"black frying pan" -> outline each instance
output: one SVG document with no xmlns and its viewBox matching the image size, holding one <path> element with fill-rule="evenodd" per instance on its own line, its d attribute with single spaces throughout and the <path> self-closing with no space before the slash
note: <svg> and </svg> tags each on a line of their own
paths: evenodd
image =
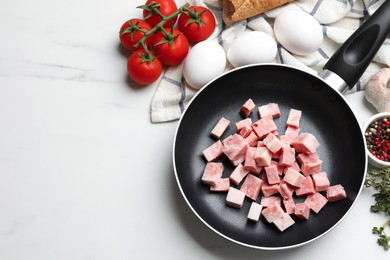
<svg viewBox="0 0 390 260">
<path fill-rule="evenodd" d="M 362 74 L 390 31 L 390 1 L 386 1 L 369 20 L 354 33 L 333 56 L 324 68 L 323 78 L 312 75 L 293 67 L 275 64 L 267 64 L 248 66 L 233 70 L 215 79 L 198 92 L 186 109 L 179 123 L 175 137 L 173 155 L 174 166 L 177 182 L 186 201 L 195 214 L 210 228 L 227 239 L 246 246 L 262 249 L 283 249 L 303 245 L 324 235 L 337 225 L 346 215 L 356 201 L 362 188 L 367 167 L 365 140 L 356 117 L 340 92 L 344 86 L 353 86 Z M 317 214 L 311 213 L 308 222 L 294 217 L 296 223 L 282 233 L 262 217 L 257 224 L 246 220 L 251 201 L 246 198 L 242 208 L 238 209 L 227 206 L 225 202 L 226 193 L 209 192 L 209 187 L 200 181 L 206 162 L 202 155 L 202 151 L 216 141 L 210 137 L 211 130 L 222 116 L 235 123 L 243 118 L 238 113 L 241 106 L 248 98 L 252 98 L 257 106 L 273 102 L 278 102 L 282 116 L 275 121 L 281 134 L 284 130 L 287 117 L 290 108 L 302 110 L 301 131 L 313 133 L 321 144 L 317 151 L 323 162 L 321 171 L 326 171 L 332 184 L 341 184 L 345 187 L 347 198 L 337 202 L 329 203 Z M 226 159 L 219 159 L 225 166 L 224 177 L 228 177 L 234 168 Z M 235 128 L 232 124 L 221 139 L 235 132 Z M 256 112 L 251 118 L 258 119 Z"/>
</svg>

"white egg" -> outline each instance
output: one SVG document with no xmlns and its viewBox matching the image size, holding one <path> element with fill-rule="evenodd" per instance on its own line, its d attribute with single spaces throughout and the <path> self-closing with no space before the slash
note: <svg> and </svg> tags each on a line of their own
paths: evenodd
<svg viewBox="0 0 390 260">
<path fill-rule="evenodd" d="M 276 18 L 274 24 L 274 30 L 275 36 L 278 42 L 286 49 L 294 54 L 301 55 L 307 55 L 314 52 L 321 46 L 323 39 L 323 35 L 322 28 L 318 21 L 312 16 L 310 14 L 303 11 L 294 10 L 291 10 L 280 13 Z"/>
<path fill-rule="evenodd" d="M 203 87 L 207 83 L 224 72 L 226 65 L 226 55 L 224 50 L 221 45 L 214 41 L 203 41 L 193 46 L 186 58 L 184 62 L 183 73 L 185 79 L 190 86 L 194 88 L 199 89 Z"/>
<path fill-rule="evenodd" d="M 234 67 L 238 67 L 250 64 L 271 62 L 275 59 L 277 52 L 277 45 L 274 39 L 268 34 L 264 32 L 258 31 L 247 31 L 238 36 L 232 43 L 227 51 L 227 57 L 229 61 Z"/>
</svg>

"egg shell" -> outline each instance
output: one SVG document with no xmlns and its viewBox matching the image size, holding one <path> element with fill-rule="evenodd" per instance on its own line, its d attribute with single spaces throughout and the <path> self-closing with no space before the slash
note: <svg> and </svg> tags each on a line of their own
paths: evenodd
<svg viewBox="0 0 390 260">
<path fill-rule="evenodd" d="M 183 69 L 183 74 L 186 81 L 191 87 L 198 89 L 202 88 L 206 84 L 210 81 L 224 72 L 226 65 L 226 55 L 224 49 L 215 41 L 205 41 L 195 44 L 189 52 L 184 62 Z"/>
<path fill-rule="evenodd" d="M 232 43 L 227 52 L 227 57 L 229 61 L 234 67 L 238 67 L 251 64 L 260 63 L 272 62 L 275 58 L 277 53 L 277 45 L 275 40 L 268 34 L 264 32 L 258 31 L 247 31 L 238 36 Z"/>
<path fill-rule="evenodd" d="M 283 12 L 276 17 L 274 24 L 274 30 L 275 36 L 278 42 L 286 49 L 294 54 L 301 55 L 306 55 L 310 54 L 319 49 L 322 43 L 323 39 L 323 35 L 322 28 L 318 21 L 312 16 L 308 13 L 303 11 L 293 10 L 289 10 Z"/>
</svg>

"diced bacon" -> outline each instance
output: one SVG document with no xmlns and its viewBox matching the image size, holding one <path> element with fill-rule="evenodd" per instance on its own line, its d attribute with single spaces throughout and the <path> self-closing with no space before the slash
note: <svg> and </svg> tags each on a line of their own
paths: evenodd
<svg viewBox="0 0 390 260">
<path fill-rule="evenodd" d="M 233 165 L 237 165 L 245 160 L 246 151 L 248 147 L 248 145 L 244 138 L 238 134 L 234 134 L 229 136 L 222 141 L 223 146 L 222 150 L 223 152 L 229 159 Z"/>
<path fill-rule="evenodd" d="M 289 214 L 285 213 L 281 216 L 281 217 L 277 219 L 273 222 L 276 227 L 282 232 L 289 227 L 292 226 L 295 222 Z"/>
<path fill-rule="evenodd" d="M 250 198 L 255 201 L 259 195 L 261 190 L 262 184 L 263 186 L 263 181 L 259 178 L 251 174 L 248 174 L 245 179 L 240 189 L 243 193 L 244 192 L 247 197 Z"/>
<path fill-rule="evenodd" d="M 284 146 L 289 146 L 287 147 L 291 146 L 291 142 L 295 139 L 293 138 L 292 138 L 286 135 L 281 135 L 279 138 L 283 145 Z"/>
<path fill-rule="evenodd" d="M 313 181 L 311 177 L 312 176 L 306 176 L 303 181 L 301 187 L 295 189 L 295 194 L 299 197 L 306 195 L 312 194 L 316 192 Z"/>
<path fill-rule="evenodd" d="M 321 194 L 317 192 L 315 193 L 307 196 L 307 197 L 304 202 L 305 203 L 306 203 L 308 207 L 316 213 L 318 214 L 319 212 L 325 205 L 328 201 L 326 197 L 325 197 Z"/>
<path fill-rule="evenodd" d="M 220 178 L 220 179 L 216 185 L 214 185 L 210 186 L 210 191 L 220 192 L 224 192 L 229 190 L 230 186 L 230 182 L 229 178 Z"/>
<path fill-rule="evenodd" d="M 252 221 L 257 222 L 259 219 L 261 214 L 262 208 L 263 207 L 259 204 L 255 202 L 252 202 L 248 213 L 247 218 Z"/>
<path fill-rule="evenodd" d="M 293 199 L 294 198 L 290 198 L 286 199 L 283 199 L 283 204 L 286 211 L 286 213 L 291 214 L 293 214 L 295 211 L 295 207 L 296 205 Z"/>
<path fill-rule="evenodd" d="M 263 138 L 264 137 L 268 134 L 272 132 L 277 130 L 277 127 L 275 123 L 272 118 L 273 117 L 265 117 L 260 119 L 251 125 L 254 131 L 259 138 Z"/>
<path fill-rule="evenodd" d="M 279 196 L 267 196 L 269 197 L 262 196 L 261 200 L 260 202 L 263 207 L 267 207 L 271 206 L 275 203 L 277 203 L 280 207 L 281 205 L 281 197 Z"/>
<path fill-rule="evenodd" d="M 272 165 L 264 167 L 265 173 L 267 177 L 268 184 L 275 184 L 280 182 L 280 179 L 277 167 L 275 165 Z"/>
<path fill-rule="evenodd" d="M 274 118 L 277 117 L 279 117 L 281 115 L 279 107 L 277 103 L 269 103 L 269 104 L 258 107 L 258 113 L 260 118 L 266 117 L 270 116 Z"/>
<path fill-rule="evenodd" d="M 245 138 L 245 140 L 248 144 L 249 146 L 253 146 L 252 147 L 257 145 L 258 139 L 257 135 L 252 131 L 251 131 L 249 135 Z"/>
<path fill-rule="evenodd" d="M 252 99 L 248 99 L 242 106 L 240 110 L 240 114 L 244 117 L 248 117 L 253 111 L 255 107 L 255 105 Z"/>
<path fill-rule="evenodd" d="M 319 146 L 320 145 L 315 136 L 310 133 L 302 133 L 298 135 L 291 144 L 295 149 L 297 153 L 314 153 Z"/>
<path fill-rule="evenodd" d="M 302 111 L 294 109 L 290 109 L 290 110 L 287 121 L 286 122 L 287 125 L 290 126 L 294 127 L 299 128 L 300 119 L 302 114 Z"/>
<path fill-rule="evenodd" d="M 210 162 L 215 160 L 219 158 L 223 153 L 223 145 L 221 141 L 219 140 L 217 141 L 204 150 L 203 149 L 203 154 L 207 161 Z"/>
<path fill-rule="evenodd" d="M 278 152 L 274 153 L 272 153 L 272 159 L 279 160 L 281 153 L 281 148 Z"/>
<path fill-rule="evenodd" d="M 207 184 L 213 186 L 217 185 L 222 176 L 222 175 L 224 168 L 223 164 L 222 163 L 212 162 L 208 162 L 205 167 L 202 177 L 202 181 Z"/>
<path fill-rule="evenodd" d="M 284 175 L 286 171 L 290 168 L 291 168 L 299 172 L 301 171 L 299 164 L 296 162 L 294 162 L 293 165 L 285 167 L 284 170 Z"/>
<path fill-rule="evenodd" d="M 326 191 L 327 200 L 331 202 L 340 200 L 346 198 L 346 193 L 344 188 L 341 184 L 337 184 L 337 185 L 330 186 Z"/>
<path fill-rule="evenodd" d="M 327 190 L 330 185 L 330 182 L 327 176 L 326 172 L 321 172 L 319 173 L 318 173 L 311 175 L 313 180 L 316 191 L 323 191 Z"/>
<path fill-rule="evenodd" d="M 257 147 L 248 147 L 245 158 L 244 167 L 251 172 L 257 175 L 260 175 L 260 173 L 263 168 L 262 166 L 258 166 L 254 158 Z"/>
<path fill-rule="evenodd" d="M 265 145 L 272 153 L 276 153 L 282 148 L 282 144 L 281 142 L 274 134 L 270 133 L 264 138 L 264 140 L 263 141 Z"/>
<path fill-rule="evenodd" d="M 297 155 L 297 159 L 301 164 L 301 169 L 302 173 L 306 176 L 313 174 L 318 173 L 321 171 L 322 160 L 320 160 L 318 155 L 315 151 L 314 153 L 308 153 L 310 154 L 305 153 L 301 153 Z"/>
<path fill-rule="evenodd" d="M 267 166 L 271 165 L 272 155 L 272 154 L 268 148 L 263 146 L 259 146 L 258 144 L 254 157 L 254 158 L 258 166 Z"/>
<path fill-rule="evenodd" d="M 287 169 L 284 178 L 284 180 L 291 185 L 295 187 L 301 187 L 305 178 L 306 177 L 299 172 L 295 170 L 290 167 L 290 168 Z"/>
<path fill-rule="evenodd" d="M 284 166 L 281 166 L 278 161 L 272 160 L 271 161 L 271 165 L 275 165 L 277 169 L 279 177 L 280 176 L 284 175 L 283 174 Z"/>
<path fill-rule="evenodd" d="M 282 179 L 279 185 L 278 190 L 279 194 L 284 198 L 282 199 L 287 199 L 292 198 L 293 193 L 295 189 L 293 189 L 295 188 L 283 180 Z"/>
<path fill-rule="evenodd" d="M 252 132 L 253 131 L 251 126 L 246 125 L 244 126 L 239 130 L 238 134 L 245 138 L 249 136 Z M 256 137 L 257 139 L 257 136 Z"/>
<path fill-rule="evenodd" d="M 295 210 L 294 214 L 298 217 L 302 219 L 308 220 L 308 219 L 310 215 L 310 210 L 309 206 L 305 203 L 297 203 L 295 206 Z"/>
<path fill-rule="evenodd" d="M 245 119 L 238 121 L 240 122 L 235 123 L 237 131 L 238 133 L 243 127 L 250 126 L 252 125 L 252 120 L 251 118 L 247 118 Z"/>
<path fill-rule="evenodd" d="M 279 164 L 282 166 L 292 166 L 296 160 L 295 157 L 295 149 L 291 147 L 287 146 L 283 146 L 281 150 L 281 154 L 279 158 Z"/>
<path fill-rule="evenodd" d="M 279 191 L 279 184 L 273 184 L 271 185 L 265 182 L 264 182 L 262 186 L 262 191 L 264 196 L 267 197 L 271 196 L 278 193 Z"/>
<path fill-rule="evenodd" d="M 229 177 L 231 182 L 237 185 L 244 179 L 249 172 L 249 170 L 245 169 L 245 168 L 241 163 L 239 164 L 238 164 L 230 175 Z"/>
<path fill-rule="evenodd" d="M 281 207 L 277 203 L 273 204 L 273 205 L 263 209 L 262 212 L 262 214 L 269 223 L 273 223 L 276 219 L 283 217 L 284 214 L 286 214 Z"/>
<path fill-rule="evenodd" d="M 219 139 L 229 126 L 230 124 L 230 120 L 226 119 L 227 118 L 222 117 L 217 123 L 213 129 L 212 128 L 211 135 L 214 137 L 218 139 Z"/>
<path fill-rule="evenodd" d="M 230 187 L 227 194 L 226 200 L 226 204 L 233 207 L 240 208 L 243 206 L 244 201 L 245 197 L 245 193 L 235 188 L 231 187 Z"/>
<path fill-rule="evenodd" d="M 285 136 L 290 137 L 288 138 L 294 139 L 299 135 L 300 129 L 299 127 L 287 126 L 286 130 L 285 131 Z"/>
</svg>

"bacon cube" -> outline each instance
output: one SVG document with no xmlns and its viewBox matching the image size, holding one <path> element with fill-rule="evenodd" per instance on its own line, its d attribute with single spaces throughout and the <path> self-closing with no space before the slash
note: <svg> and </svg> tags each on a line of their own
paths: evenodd
<svg viewBox="0 0 390 260">
<path fill-rule="evenodd" d="M 275 203 L 277 203 L 280 207 L 281 203 L 281 197 L 279 196 L 267 196 L 269 197 L 262 196 L 261 201 L 261 206 L 265 208 L 266 207 L 272 206 Z"/>
<path fill-rule="evenodd" d="M 222 117 L 217 123 L 213 129 L 212 128 L 211 134 L 213 137 L 219 139 L 229 126 L 230 124 L 230 120 L 226 119 L 227 118 Z"/>
<path fill-rule="evenodd" d="M 210 162 L 215 160 L 219 158 L 223 153 L 223 145 L 221 141 L 219 140 L 217 141 L 208 147 L 204 150 L 203 149 L 203 154 L 207 161 Z"/>
<path fill-rule="evenodd" d="M 316 213 L 318 214 L 321 209 L 323 208 L 328 201 L 328 199 L 323 196 L 323 195 L 317 192 L 316 193 L 308 195 L 304 202 L 308 207 Z"/>
<path fill-rule="evenodd" d="M 282 143 L 273 133 L 269 133 L 264 139 L 263 141 L 266 147 L 273 153 L 277 153 L 282 147 Z"/>
<path fill-rule="evenodd" d="M 305 178 L 306 177 L 299 172 L 295 170 L 290 167 L 290 168 L 287 169 L 285 173 L 284 180 L 285 181 L 291 185 L 295 187 L 301 187 Z"/>
<path fill-rule="evenodd" d="M 256 146 L 258 142 L 258 138 L 256 134 L 252 131 L 251 131 L 249 135 L 245 138 L 245 140 L 248 144 L 250 146 L 254 147 Z"/>
<path fill-rule="evenodd" d="M 272 223 L 279 218 L 282 218 L 284 214 L 286 214 L 281 207 L 281 206 L 276 203 L 273 204 L 273 205 L 263 209 L 262 212 L 262 214 L 269 223 Z"/>
<path fill-rule="evenodd" d="M 247 218 L 252 221 L 257 222 L 259 219 L 261 214 L 262 208 L 263 207 L 259 204 L 255 202 L 252 202 L 248 213 Z"/>
<path fill-rule="evenodd" d="M 263 186 L 263 181 L 259 178 L 251 174 L 248 174 L 245 179 L 240 189 L 240 191 L 244 192 L 247 197 L 255 201 L 259 195 L 261 190 L 262 184 Z"/>
<path fill-rule="evenodd" d="M 279 194 L 284 198 L 282 199 L 287 199 L 292 198 L 293 193 L 295 189 L 293 189 L 295 188 L 283 180 L 280 181 L 278 189 Z"/>
<path fill-rule="evenodd" d="M 248 147 L 245 158 L 244 167 L 251 172 L 257 175 L 260 175 L 260 173 L 263 167 L 258 165 L 255 160 L 255 153 L 257 148 L 255 147 Z"/>
<path fill-rule="evenodd" d="M 332 202 L 335 201 L 340 200 L 346 198 L 346 193 L 344 187 L 340 184 L 336 184 L 338 185 L 331 186 L 326 190 L 326 194 L 328 201 Z"/>
<path fill-rule="evenodd" d="M 277 130 L 277 127 L 275 123 L 272 118 L 273 117 L 265 117 L 260 119 L 254 123 L 252 125 L 253 130 L 259 138 L 263 138 L 264 137 L 268 134 Z"/>
<path fill-rule="evenodd" d="M 224 167 L 222 163 L 212 162 L 208 162 L 206 165 L 201 179 L 202 181 L 203 182 L 212 186 L 216 186 L 221 178 L 223 173 Z"/>
<path fill-rule="evenodd" d="M 258 145 L 255 152 L 254 157 L 255 160 L 258 166 L 267 166 L 271 165 L 272 155 L 271 151 L 266 147 Z"/>
<path fill-rule="evenodd" d="M 280 182 L 280 179 L 277 167 L 275 165 L 272 165 L 264 167 L 265 173 L 267 177 L 268 184 L 275 184 Z"/>
<path fill-rule="evenodd" d="M 300 129 L 299 127 L 287 126 L 286 130 L 285 131 L 285 136 L 286 136 L 292 139 L 296 138 L 299 135 Z"/>
<path fill-rule="evenodd" d="M 313 181 L 311 177 L 312 176 L 306 176 L 303 181 L 301 186 L 300 187 L 295 189 L 295 193 L 298 197 L 315 193 L 316 192 Z"/>
<path fill-rule="evenodd" d="M 243 119 L 239 121 L 236 123 L 235 123 L 237 131 L 238 133 L 243 127 L 250 126 L 251 128 L 252 123 L 252 119 L 250 118 L 245 118 L 247 119 Z"/>
<path fill-rule="evenodd" d="M 285 213 L 279 218 L 278 218 L 273 222 L 276 227 L 282 232 L 286 229 L 294 224 L 295 222 L 289 214 Z"/>
<path fill-rule="evenodd" d="M 258 113 L 260 118 L 267 117 L 272 116 L 270 117 L 276 118 L 274 117 L 278 117 L 281 115 L 279 107 L 277 103 L 269 103 L 269 104 L 258 107 Z"/>
<path fill-rule="evenodd" d="M 237 185 L 244 179 L 249 172 L 248 168 L 247 170 L 241 163 L 239 164 L 238 164 L 230 175 L 229 177 L 231 182 L 232 182 Z"/>
<path fill-rule="evenodd" d="M 246 151 L 248 147 L 247 143 L 243 137 L 236 133 L 234 134 L 229 136 L 222 141 L 223 146 L 222 150 L 223 152 L 229 159 L 233 165 L 237 165 L 245 160 Z"/>
<path fill-rule="evenodd" d="M 291 214 L 292 214 L 296 211 L 295 210 L 296 205 L 292 197 L 291 198 L 285 199 L 283 199 L 283 204 L 286 211 L 286 213 Z"/>
<path fill-rule="evenodd" d="M 255 107 L 255 105 L 252 99 L 248 99 L 242 106 L 240 110 L 240 114 L 244 117 L 248 117 L 253 111 Z"/>
<path fill-rule="evenodd" d="M 299 128 L 300 119 L 302 114 L 302 111 L 294 109 L 290 109 L 289 115 L 287 120 L 286 123 L 289 126 L 296 127 L 294 128 Z"/>
<path fill-rule="evenodd" d="M 321 171 L 322 160 L 320 160 L 318 154 L 315 152 L 311 153 L 302 153 L 298 154 L 297 159 L 301 164 L 301 169 L 302 173 L 306 176 L 313 174 L 318 173 Z"/>
<path fill-rule="evenodd" d="M 310 215 L 310 210 L 309 206 L 305 203 L 298 203 L 295 205 L 295 209 L 294 214 L 298 217 L 302 219 L 308 220 L 308 219 Z"/>
<path fill-rule="evenodd" d="M 243 205 L 245 197 L 245 193 L 235 188 L 231 187 L 230 187 L 227 194 L 226 200 L 226 204 L 233 207 L 237 208 L 241 208 Z"/>
<path fill-rule="evenodd" d="M 318 173 L 311 175 L 313 180 L 316 191 L 323 191 L 327 190 L 330 185 L 330 182 L 327 176 L 326 172 L 321 172 L 319 173 Z"/>
<path fill-rule="evenodd" d="M 295 149 L 297 153 L 314 153 L 319 146 L 320 145 L 315 136 L 310 133 L 302 133 L 298 135 L 291 144 Z"/>
<path fill-rule="evenodd" d="M 264 196 L 266 197 L 271 196 L 278 193 L 279 191 L 279 184 L 271 184 L 273 185 L 266 183 L 268 182 L 263 182 L 263 184 L 261 188 L 262 191 Z"/>
<path fill-rule="evenodd" d="M 279 177 L 280 176 L 284 175 L 283 174 L 283 170 L 285 169 L 285 167 L 280 165 L 278 161 L 272 160 L 271 161 L 271 165 L 275 165 L 277 169 Z"/>
<path fill-rule="evenodd" d="M 279 164 L 282 166 L 292 166 L 296 160 L 295 157 L 295 149 L 291 147 L 287 146 L 283 146 L 281 150 L 281 153 L 279 159 Z"/>
<path fill-rule="evenodd" d="M 211 185 L 210 187 L 210 191 L 220 192 L 224 192 L 229 190 L 230 186 L 230 182 L 229 178 L 220 178 L 216 185 Z"/>
</svg>

